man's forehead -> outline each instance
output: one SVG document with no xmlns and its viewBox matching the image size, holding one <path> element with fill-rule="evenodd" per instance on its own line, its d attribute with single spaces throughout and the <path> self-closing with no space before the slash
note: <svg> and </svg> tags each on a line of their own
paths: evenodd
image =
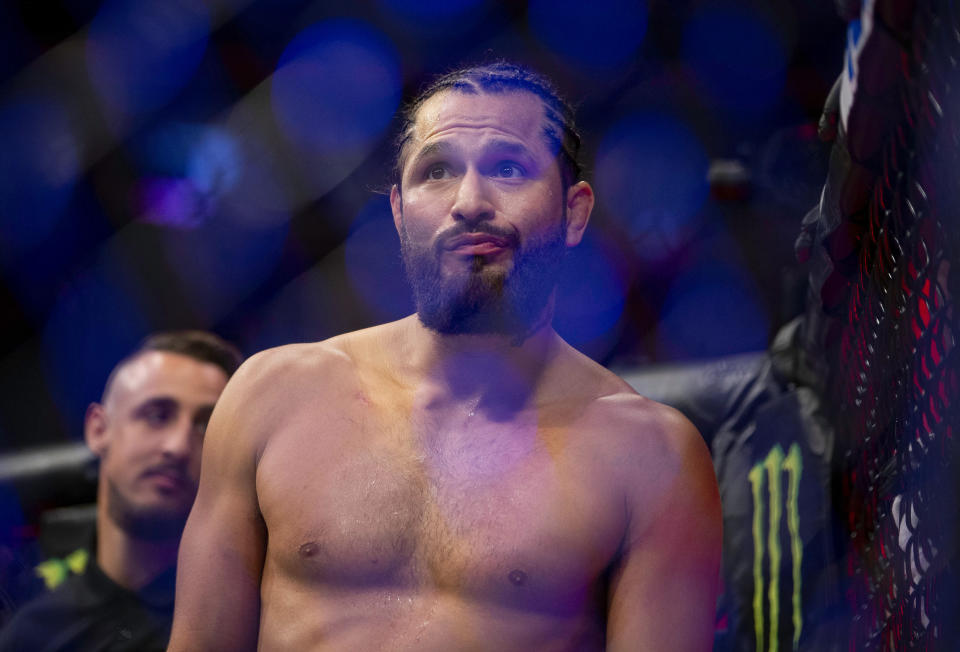
<svg viewBox="0 0 960 652">
<path fill-rule="evenodd" d="M 226 374 L 215 364 L 198 360 L 192 357 L 178 353 L 165 351 L 147 351 L 135 356 L 119 369 L 110 394 L 121 399 L 147 392 L 170 389 L 188 392 L 199 392 L 220 391 L 226 382 Z"/>
<path fill-rule="evenodd" d="M 445 90 L 426 100 L 418 112 L 413 131 L 413 140 L 422 142 L 439 137 L 451 130 L 464 128 L 469 129 L 485 129 L 505 134 L 529 143 L 541 142 L 546 118 L 545 108 L 541 99 L 532 93 L 522 90 L 491 93 L 468 93 L 455 90 Z"/>
</svg>

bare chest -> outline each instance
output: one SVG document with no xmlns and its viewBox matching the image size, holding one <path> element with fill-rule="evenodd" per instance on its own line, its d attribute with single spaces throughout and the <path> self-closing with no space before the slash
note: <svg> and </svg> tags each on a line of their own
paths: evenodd
<svg viewBox="0 0 960 652">
<path fill-rule="evenodd" d="M 258 471 L 258 494 L 269 535 L 267 570 L 316 587 L 429 588 L 503 601 L 577 609 L 615 556 L 625 525 L 611 488 L 562 447 L 545 445 L 535 424 L 515 424 L 509 433 L 479 428 L 476 439 L 462 438 L 457 445 L 412 450 L 399 444 L 404 437 L 383 437 L 357 422 L 343 422 L 349 433 L 299 432 L 280 438 L 266 450 Z"/>
</svg>

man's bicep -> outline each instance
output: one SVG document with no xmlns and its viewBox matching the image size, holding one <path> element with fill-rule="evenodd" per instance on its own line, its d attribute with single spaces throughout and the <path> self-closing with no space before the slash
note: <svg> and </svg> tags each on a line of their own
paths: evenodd
<svg viewBox="0 0 960 652">
<path fill-rule="evenodd" d="M 256 649 L 259 615 L 259 591 L 265 541 L 261 525 L 248 519 L 245 510 L 234 509 L 230 500 L 220 497 L 212 506 L 192 511 L 181 544 L 178 567 L 174 622 L 170 650 L 233 650 Z"/>
<path fill-rule="evenodd" d="M 721 520 L 719 499 L 715 477 L 708 452 L 693 427 L 685 424 L 693 434 L 686 434 L 678 471 L 667 485 L 668 489 L 650 522 L 645 525 L 642 533 L 633 533 L 611 582 L 607 628 L 609 650 L 708 650 L 712 647 L 716 600 L 718 590 L 721 541 Z M 651 507 L 640 502 L 634 506 L 635 510 Z"/>
<path fill-rule="evenodd" d="M 256 648 L 259 616 L 259 591 L 266 541 L 265 529 L 257 505 L 255 482 L 255 449 L 246 433 L 240 432 L 235 419 L 222 415 L 224 406 L 218 405 L 219 412 L 211 422 L 204 449 L 199 491 L 185 528 L 179 551 L 174 621 L 169 650 L 243 650 Z"/>
</svg>

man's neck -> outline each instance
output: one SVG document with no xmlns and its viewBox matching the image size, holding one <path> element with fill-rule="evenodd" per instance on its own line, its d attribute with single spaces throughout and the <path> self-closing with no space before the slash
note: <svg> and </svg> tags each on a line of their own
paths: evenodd
<svg viewBox="0 0 960 652">
<path fill-rule="evenodd" d="M 415 316 L 407 320 L 409 346 L 407 359 L 414 379 L 422 390 L 422 407 L 429 409 L 458 405 L 473 404 L 478 410 L 502 412 L 520 410 L 539 388 L 544 371 L 555 353 L 560 340 L 548 323 L 533 331 L 521 343 L 515 336 L 508 334 L 442 334 L 425 327 Z"/>
<path fill-rule="evenodd" d="M 131 536 L 110 519 L 102 503 L 98 506 L 97 523 L 97 544 L 96 557 L 98 565 L 109 578 L 119 585 L 131 591 L 139 591 L 165 571 L 175 566 L 176 561 L 179 538 L 159 540 L 143 540 Z"/>
</svg>

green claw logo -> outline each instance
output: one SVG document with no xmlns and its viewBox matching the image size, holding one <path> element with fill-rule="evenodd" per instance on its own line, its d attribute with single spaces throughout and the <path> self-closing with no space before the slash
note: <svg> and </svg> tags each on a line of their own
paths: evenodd
<svg viewBox="0 0 960 652">
<path fill-rule="evenodd" d="M 756 649 L 777 652 L 780 604 L 780 588 L 779 583 L 782 554 L 780 542 L 780 533 L 784 507 L 782 484 L 783 470 L 788 474 L 787 494 L 785 503 L 790 543 L 793 587 L 792 602 L 793 650 L 797 650 L 802 627 L 801 598 L 801 580 L 802 546 L 799 531 L 799 488 L 803 467 L 800 446 L 793 442 L 786 457 L 779 443 L 773 447 L 764 460 L 754 465 L 748 476 L 752 488 L 753 510 L 752 532 L 755 551 L 753 569 L 754 584 L 753 609 L 756 640 Z M 764 648 L 764 581 L 763 570 L 765 543 L 769 551 L 769 585 L 766 592 L 769 603 L 769 646 Z M 764 502 L 763 498 L 765 479 L 768 490 L 769 514 L 767 536 L 763 537 L 764 513 Z"/>
</svg>

